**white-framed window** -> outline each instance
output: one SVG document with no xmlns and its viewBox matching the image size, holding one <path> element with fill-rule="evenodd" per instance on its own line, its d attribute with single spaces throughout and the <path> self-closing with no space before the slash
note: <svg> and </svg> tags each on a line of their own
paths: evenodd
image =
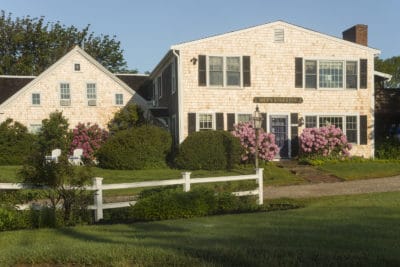
<svg viewBox="0 0 400 267">
<path fill-rule="evenodd" d="M 343 60 L 305 60 L 304 66 L 305 72 L 305 88 L 322 89 L 357 89 L 358 85 L 358 61 L 354 61 L 350 60 L 347 61 Z"/>
<path fill-rule="evenodd" d="M 32 93 L 32 105 L 40 105 L 41 103 L 40 93 Z"/>
<path fill-rule="evenodd" d="M 38 134 L 41 129 L 42 125 L 40 124 L 30 124 L 29 127 L 29 132 L 33 134 Z"/>
<path fill-rule="evenodd" d="M 237 123 L 246 122 L 251 122 L 252 120 L 252 114 L 237 114 Z"/>
<path fill-rule="evenodd" d="M 240 56 L 208 56 L 207 70 L 208 72 L 208 86 L 231 87 L 242 87 L 242 60 Z"/>
<path fill-rule="evenodd" d="M 96 84 L 94 83 L 87 83 L 87 98 L 88 100 L 92 99 L 95 100 L 97 99 Z"/>
<path fill-rule="evenodd" d="M 78 72 L 81 71 L 81 67 L 80 63 L 74 63 L 74 71 Z"/>
<path fill-rule="evenodd" d="M 305 128 L 317 128 L 332 125 L 334 125 L 342 130 L 343 133 L 347 136 L 347 140 L 351 143 L 358 143 L 358 126 L 359 128 L 358 116 L 354 115 L 306 115 L 305 118 Z"/>
<path fill-rule="evenodd" d="M 70 87 L 69 83 L 61 83 L 60 86 L 60 99 L 63 100 L 70 100 L 71 97 L 70 92 Z"/>
<path fill-rule="evenodd" d="M 198 122 L 198 130 L 200 131 L 209 130 L 213 130 L 214 128 L 214 118 L 213 114 L 209 113 L 200 113 L 198 117 L 199 117 Z"/>
<path fill-rule="evenodd" d="M 176 91 L 177 87 L 176 70 L 176 64 L 174 59 L 171 65 L 171 94 L 174 94 Z"/>
<path fill-rule="evenodd" d="M 122 105 L 124 104 L 123 95 L 123 94 L 118 93 L 116 94 L 115 95 L 115 104 L 118 105 Z"/>
</svg>

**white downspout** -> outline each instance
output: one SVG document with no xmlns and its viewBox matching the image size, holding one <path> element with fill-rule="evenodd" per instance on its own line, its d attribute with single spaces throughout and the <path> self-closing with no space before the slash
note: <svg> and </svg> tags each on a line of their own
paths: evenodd
<svg viewBox="0 0 400 267">
<path fill-rule="evenodd" d="M 172 49 L 173 54 L 177 57 L 177 61 L 178 67 L 177 65 L 178 73 L 177 85 L 178 101 L 178 126 L 179 132 L 178 130 L 179 140 L 179 144 L 183 142 L 184 138 L 183 137 L 184 133 L 183 116 L 183 90 L 181 84 L 182 71 L 181 64 L 181 60 L 180 55 L 176 52 L 177 50 Z"/>
</svg>

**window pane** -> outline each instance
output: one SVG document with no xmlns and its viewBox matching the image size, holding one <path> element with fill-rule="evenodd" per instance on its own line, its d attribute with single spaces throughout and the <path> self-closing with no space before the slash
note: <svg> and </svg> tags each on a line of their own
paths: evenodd
<svg viewBox="0 0 400 267">
<path fill-rule="evenodd" d="M 330 125 L 334 125 L 342 130 L 343 130 L 343 118 L 341 117 L 329 116 L 320 116 L 319 119 L 319 127 L 330 126 Z"/>
<path fill-rule="evenodd" d="M 32 104 L 35 105 L 40 105 L 40 94 L 36 93 L 35 93 L 33 94 L 32 95 Z"/>
<path fill-rule="evenodd" d="M 116 104 L 119 105 L 123 105 L 123 94 L 117 94 L 115 95 L 116 99 Z"/>
<path fill-rule="evenodd" d="M 320 61 L 319 64 L 319 87 L 322 88 L 343 88 L 343 62 L 339 61 Z"/>
<path fill-rule="evenodd" d="M 243 122 L 251 122 L 252 120 L 252 115 L 250 114 L 238 114 L 238 123 Z"/>
<path fill-rule="evenodd" d="M 317 88 L 317 64 L 315 60 L 308 60 L 306 61 L 305 62 L 305 70 L 306 78 L 305 76 L 306 81 L 305 84 L 306 88 Z"/>
<path fill-rule="evenodd" d="M 347 61 L 346 64 L 346 88 L 352 88 L 356 89 L 357 87 L 357 62 L 355 61 Z"/>
<path fill-rule="evenodd" d="M 306 116 L 305 119 L 305 127 L 308 128 L 316 128 L 317 126 L 317 117 L 315 116 Z"/>
<path fill-rule="evenodd" d="M 67 83 L 63 83 L 61 84 L 60 85 L 60 98 L 62 99 L 69 100 L 70 98 L 70 91 L 69 84 Z"/>
<path fill-rule="evenodd" d="M 240 58 L 238 57 L 228 57 L 226 58 L 227 62 L 227 85 L 230 86 L 240 86 Z"/>
<path fill-rule="evenodd" d="M 346 132 L 347 140 L 352 143 L 357 143 L 357 117 L 355 116 L 346 116 Z"/>
<path fill-rule="evenodd" d="M 90 99 L 96 99 L 96 85 L 94 83 L 90 83 L 88 84 L 87 85 L 87 98 Z"/>
<path fill-rule="evenodd" d="M 209 57 L 209 69 L 210 85 L 218 85 L 223 86 L 223 58 L 221 57 Z"/>
</svg>

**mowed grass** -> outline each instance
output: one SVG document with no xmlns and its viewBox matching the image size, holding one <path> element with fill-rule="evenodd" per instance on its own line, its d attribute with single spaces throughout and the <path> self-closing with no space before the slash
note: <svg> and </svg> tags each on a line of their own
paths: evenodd
<svg viewBox="0 0 400 267">
<path fill-rule="evenodd" d="M 400 232 L 399 228 L 400 214 L 400 192 L 344 196 L 307 200 L 305 208 L 294 210 L 247 214 L 218 216 L 146 223 L 86 226 L 56 229 L 31 230 L 4 232 L 0 234 L 0 266 L 24 264 L 35 265 L 72 265 L 119 266 L 400 266 Z"/>
<path fill-rule="evenodd" d="M 317 167 L 320 169 L 343 179 L 348 180 L 366 179 L 375 178 L 388 177 L 398 175 L 400 175 L 400 161 L 369 160 L 368 161 L 356 162 L 351 161 L 339 162 L 340 163 L 331 162 L 325 163 Z"/>
</svg>

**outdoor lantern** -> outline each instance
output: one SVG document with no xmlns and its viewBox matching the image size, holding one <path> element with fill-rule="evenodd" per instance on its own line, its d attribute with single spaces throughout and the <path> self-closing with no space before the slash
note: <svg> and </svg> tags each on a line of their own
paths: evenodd
<svg viewBox="0 0 400 267">
<path fill-rule="evenodd" d="M 258 105 L 257 104 L 255 112 L 253 114 L 253 123 L 254 123 L 253 125 L 255 129 L 260 129 L 261 127 L 262 119 L 261 114 L 260 114 Z"/>
</svg>

